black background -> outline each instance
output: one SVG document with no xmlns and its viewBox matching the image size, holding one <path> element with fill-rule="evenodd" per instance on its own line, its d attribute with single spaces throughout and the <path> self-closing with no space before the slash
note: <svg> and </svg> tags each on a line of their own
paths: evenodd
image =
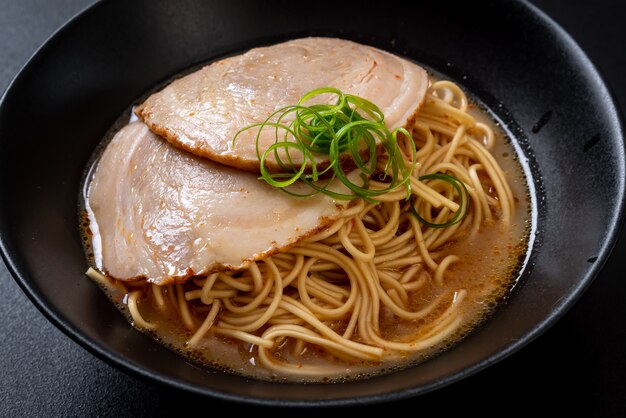
<svg viewBox="0 0 626 418">
<path fill-rule="evenodd" d="M 413 416 L 435 412 L 494 415 L 524 415 L 626 416 L 626 266 L 626 238 L 623 233 L 612 255 L 599 277 L 572 310 L 550 330 L 518 353 L 478 374 L 434 393 L 404 401 L 344 412 L 355 413 L 401 410 Z M 0 416 L 167 416 L 200 411 L 203 415 L 216 414 L 217 401 L 201 398 L 136 380 L 100 361 L 74 343 L 46 320 L 24 295 L 0 260 Z M 626 105 L 626 2 L 607 0 L 534 0 L 533 2 L 564 27 L 584 49 L 601 72 L 622 108 Z M 64 22 L 91 2 L 87 0 L 0 0 L 0 91 L 4 91 L 13 77 L 34 51 Z M 232 413 L 277 412 L 226 404 Z M 303 412 L 285 411 L 299 416 Z"/>
</svg>

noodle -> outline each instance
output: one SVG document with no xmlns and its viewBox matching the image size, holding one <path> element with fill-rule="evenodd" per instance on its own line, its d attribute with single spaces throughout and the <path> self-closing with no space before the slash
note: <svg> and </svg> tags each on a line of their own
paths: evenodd
<svg viewBox="0 0 626 418">
<path fill-rule="evenodd" d="M 139 301 L 151 294 L 159 311 L 171 305 L 190 332 L 187 346 L 196 348 L 202 340 L 220 335 L 255 347 L 259 364 L 281 375 L 328 376 L 337 375 L 337 368 L 301 361 L 294 363 L 288 359 L 300 358 L 313 349 L 344 362 L 384 361 L 436 346 L 457 333 L 464 320 L 461 305 L 468 294 L 464 288 L 445 290 L 446 275 L 461 258 L 445 251 L 446 244 L 475 234 L 496 221 L 503 230 L 509 227 L 515 203 L 505 175 L 490 152 L 494 145 L 494 133 L 488 125 L 477 122 L 468 112 L 469 100 L 458 86 L 448 81 L 437 81 L 430 86 L 426 99 L 414 123 L 413 138 L 417 147 L 415 169 L 410 180 L 416 210 L 423 219 L 436 224 L 446 223 L 454 213 L 467 207 L 467 214 L 460 222 L 442 229 L 423 225 L 411 212 L 404 189 L 399 189 L 380 196 L 379 203 L 354 202 L 331 226 L 288 250 L 257 263 L 253 261 L 245 271 L 214 273 L 205 278 L 197 278 L 186 283 L 164 286 L 144 286 L 130 292 L 128 299 L 129 312 L 136 327 L 151 330 L 157 326 L 141 317 Z M 464 183 L 468 196 L 461 197 L 451 184 L 435 178 L 421 181 L 418 177 L 433 173 L 447 173 Z M 392 321 L 407 321 L 413 324 L 412 332 L 402 335 L 389 335 L 382 324 Z M 370 188 L 386 188 L 384 176 L 370 180 Z M 410 142 L 399 140 L 406 161 L 411 157 Z M 426 285 L 434 296 L 428 300 L 418 297 Z M 204 312 L 202 323 L 197 325 L 191 312 Z"/>
</svg>

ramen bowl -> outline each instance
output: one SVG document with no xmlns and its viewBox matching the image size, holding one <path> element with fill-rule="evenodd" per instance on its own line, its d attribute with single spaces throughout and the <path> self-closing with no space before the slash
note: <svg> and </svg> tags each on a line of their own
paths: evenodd
<svg viewBox="0 0 626 418">
<path fill-rule="evenodd" d="M 202 395 L 247 402 L 277 405 L 339 405 L 398 399 L 431 391 L 470 375 L 510 355 L 552 325 L 572 306 L 599 272 L 614 244 L 623 214 L 625 169 L 622 125 L 615 104 L 593 65 L 565 32 L 532 6 L 515 1 L 499 1 L 479 10 L 466 3 L 455 7 L 423 4 L 410 11 L 403 2 L 385 2 L 385 10 L 347 3 L 334 4 L 332 12 L 324 8 L 310 8 L 304 13 L 287 2 L 252 3 L 241 1 L 134 1 L 112 0 L 95 4 L 68 23 L 37 52 L 14 81 L 0 103 L 0 202 L 0 245 L 7 266 L 24 291 L 47 318 L 91 353 L 133 375 Z M 529 168 L 534 205 L 532 249 L 518 283 L 497 312 L 460 343 L 425 363 L 366 379 L 334 384 L 301 384 L 258 381 L 197 366 L 132 328 L 96 285 L 84 276 L 87 265 L 82 246 L 77 213 L 80 184 L 88 159 L 114 121 L 143 94 L 187 68 L 254 47 L 308 35 L 341 37 L 381 48 L 412 59 L 453 80 L 488 107 L 518 145 L 521 159 Z"/>
</svg>

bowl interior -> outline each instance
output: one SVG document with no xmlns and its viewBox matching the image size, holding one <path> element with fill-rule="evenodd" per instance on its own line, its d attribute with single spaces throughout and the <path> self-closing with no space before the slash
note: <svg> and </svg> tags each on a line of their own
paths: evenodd
<svg viewBox="0 0 626 418">
<path fill-rule="evenodd" d="M 115 0 L 96 4 L 59 31 L 30 61 L 5 95 L 0 106 L 0 240 L 7 265 L 28 295 L 47 317 L 87 349 L 124 370 L 197 393 L 247 401 L 277 404 L 339 404 L 398 398 L 428 391 L 464 377 L 514 351 L 553 323 L 585 289 L 610 253 L 622 215 L 624 185 L 624 148 L 619 117 L 604 84 L 586 57 L 566 34 L 533 7 L 514 1 L 491 2 L 486 13 L 465 3 L 454 8 L 422 3 L 416 11 L 398 1 L 387 2 L 386 11 L 345 3 L 334 4 L 333 14 L 322 8 L 311 8 L 306 14 L 298 13 L 288 2 L 194 1 Z M 460 344 L 425 364 L 384 376 L 336 385 L 305 385 L 261 382 L 199 368 L 131 328 L 95 285 L 84 276 L 86 266 L 77 225 L 77 198 L 85 163 L 107 129 L 130 104 L 154 86 L 190 66 L 255 46 L 307 35 L 337 36 L 361 42 L 407 56 L 451 77 L 487 104 L 520 142 L 537 178 L 540 246 L 535 249 L 531 266 L 508 301 L 493 317 Z"/>
</svg>

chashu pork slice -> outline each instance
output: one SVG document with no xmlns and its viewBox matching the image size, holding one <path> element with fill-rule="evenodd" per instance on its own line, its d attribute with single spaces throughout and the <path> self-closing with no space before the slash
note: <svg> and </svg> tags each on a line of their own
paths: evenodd
<svg viewBox="0 0 626 418">
<path fill-rule="evenodd" d="M 193 275 L 204 275 L 211 272 L 245 267 L 250 260 L 258 260 L 293 244 L 329 225 L 344 208 L 344 204 L 322 195 L 304 199 L 294 198 L 258 179 L 256 175 L 227 167 L 177 149 L 153 133 L 140 121 L 128 125 L 117 133 L 105 150 L 96 168 L 89 187 L 87 203 L 96 265 L 102 272 L 120 280 L 146 278 L 157 284 L 180 282 Z"/>
<path fill-rule="evenodd" d="M 331 38 L 301 38 L 272 46 L 253 49 L 243 54 L 217 61 L 195 72 L 174 81 L 162 90 L 152 95 L 136 109 L 137 115 L 154 131 L 176 146 L 187 150 L 199 156 L 247 171 L 259 172 L 259 162 L 256 151 L 256 129 L 241 134 L 233 146 L 233 139 L 239 130 L 253 124 L 262 122 L 275 111 L 283 107 L 296 104 L 305 93 L 320 87 L 334 87 L 344 92 L 366 98 L 380 107 L 385 116 L 387 128 L 410 127 L 424 98 L 429 84 L 426 71 L 412 62 L 378 49 L 346 40 Z M 258 149 L 263 150 L 276 141 L 274 130 L 267 129 L 261 135 Z M 272 172 L 280 169 L 272 155 L 265 162 Z M 319 166 L 327 166 L 327 161 L 318 159 Z M 321 100 L 332 101 L 337 100 L 328 95 Z"/>
</svg>

